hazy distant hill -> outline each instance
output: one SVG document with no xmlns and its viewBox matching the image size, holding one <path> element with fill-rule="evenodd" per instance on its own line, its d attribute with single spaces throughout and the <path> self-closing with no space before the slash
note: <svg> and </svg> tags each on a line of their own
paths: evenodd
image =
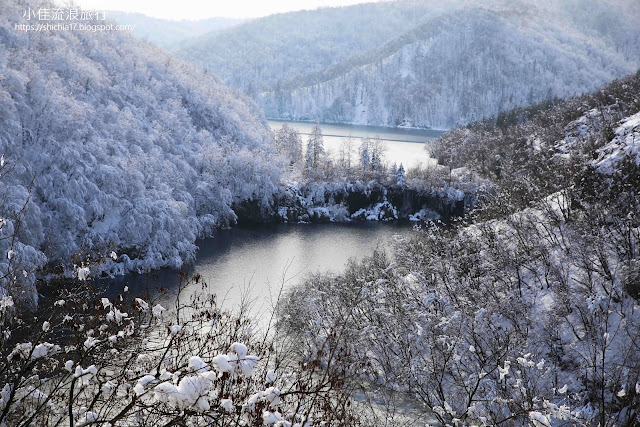
<svg viewBox="0 0 640 427">
<path fill-rule="evenodd" d="M 421 22 L 425 17 L 436 16 L 462 2 L 458 0 L 444 6 L 438 0 L 405 2 L 398 4 L 387 2 L 363 4 L 340 8 L 325 8 L 309 11 L 300 11 L 273 15 L 242 24 L 229 30 L 209 34 L 185 42 L 178 51 L 182 57 L 197 65 L 215 72 L 229 85 L 249 92 L 258 91 L 285 83 L 302 81 L 307 74 L 323 71 L 328 67 L 349 59 L 352 55 L 376 47 L 401 34 Z"/>
<path fill-rule="evenodd" d="M 446 3 L 399 1 L 274 15 L 185 42 L 178 51 L 185 59 L 217 73 L 227 84 L 245 91 L 255 98 L 269 117 L 291 119 L 320 119 L 326 121 L 398 126 L 448 127 L 479 119 L 513 107 L 534 103 L 551 96 L 570 96 L 592 90 L 610 80 L 634 71 L 640 64 L 640 6 L 631 0 L 594 2 L 589 0 L 520 2 L 471 0 Z"/>
<path fill-rule="evenodd" d="M 138 13 L 129 13 L 117 11 L 106 11 L 107 18 L 112 19 L 120 24 L 127 25 L 136 25 L 135 29 L 132 34 L 138 38 L 147 40 L 161 47 L 169 49 L 176 48 L 179 43 L 184 40 L 228 28 L 243 22 L 244 20 L 228 18 L 212 18 L 200 20 L 182 20 L 178 21 L 154 18 Z"/>
</svg>

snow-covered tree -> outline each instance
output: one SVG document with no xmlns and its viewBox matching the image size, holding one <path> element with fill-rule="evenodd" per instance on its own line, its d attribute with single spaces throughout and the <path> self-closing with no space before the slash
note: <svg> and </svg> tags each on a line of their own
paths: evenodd
<svg viewBox="0 0 640 427">
<path fill-rule="evenodd" d="M 352 166 L 352 157 L 354 153 L 354 143 L 352 137 L 348 136 L 347 138 L 343 138 L 341 142 L 339 154 L 339 158 L 338 162 L 341 167 L 346 170 L 350 170 Z"/>
<path fill-rule="evenodd" d="M 370 165 L 371 170 L 375 173 L 379 173 L 382 172 L 383 166 L 384 146 L 380 138 L 376 137 L 377 138 L 372 139 L 369 145 L 369 149 L 371 158 Z"/>
<path fill-rule="evenodd" d="M 360 163 L 362 170 L 365 174 L 369 172 L 371 168 L 371 141 L 369 137 L 364 137 L 360 143 L 358 151 L 359 151 Z"/>
<path fill-rule="evenodd" d="M 302 140 L 297 130 L 288 126 L 285 122 L 280 129 L 275 134 L 276 147 L 279 153 L 285 157 L 289 165 L 294 165 L 299 163 L 302 159 Z"/>
<path fill-rule="evenodd" d="M 406 175 L 405 170 L 402 163 L 401 163 L 399 167 L 397 168 L 395 176 L 396 178 L 396 184 L 402 187 L 406 186 Z"/>
<path fill-rule="evenodd" d="M 325 152 L 322 131 L 317 120 L 316 121 L 307 140 L 306 159 L 306 166 L 308 170 L 312 170 L 319 169 L 323 162 L 325 157 Z"/>
</svg>

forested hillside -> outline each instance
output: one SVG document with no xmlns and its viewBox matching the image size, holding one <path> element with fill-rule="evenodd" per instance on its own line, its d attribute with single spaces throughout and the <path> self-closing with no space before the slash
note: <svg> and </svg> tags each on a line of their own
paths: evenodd
<svg viewBox="0 0 640 427">
<path fill-rule="evenodd" d="M 564 2 L 548 0 L 534 3 L 495 0 L 490 2 L 463 2 L 429 3 L 404 1 L 283 14 L 261 19 L 185 44 L 179 52 L 183 57 L 220 75 L 223 81 L 248 93 L 263 107 L 268 117 L 298 120 L 315 120 L 377 125 L 446 128 L 481 119 L 515 107 L 529 105 L 548 98 L 573 96 L 588 92 L 613 79 L 632 72 L 640 63 L 640 7 L 630 0 L 597 2 L 582 0 Z"/>
<path fill-rule="evenodd" d="M 251 198 L 261 207 L 279 183 L 279 168 L 272 158 L 272 136 L 260 111 L 249 98 L 222 85 L 217 79 L 122 32 L 46 31 L 22 32 L 13 25 L 25 23 L 24 10 L 48 4 L 18 0 L 5 3 L 0 17 L 0 132 L 1 176 L 0 183 L 2 230 L 0 268 L 18 273 L 18 282 L 28 286 L 30 299 L 33 295 L 36 267 L 46 265 L 46 272 L 69 273 L 89 260 L 102 264 L 102 269 L 110 273 L 180 265 L 195 256 L 195 238 L 206 235 L 215 227 L 235 222 L 232 204 Z"/>
<path fill-rule="evenodd" d="M 640 311 L 640 269 L 638 263 L 640 236 L 640 73 L 612 83 L 590 95 L 529 110 L 520 110 L 447 134 L 434 149 L 443 165 L 462 168 L 491 182 L 477 212 L 452 228 L 430 227 L 397 242 L 392 258 L 379 252 L 362 263 L 353 263 L 342 275 L 319 274 L 301 287 L 292 289 L 281 314 L 280 325 L 310 348 L 327 338 L 354 368 L 350 383 L 375 384 L 379 396 L 394 391 L 410 397 L 444 425 L 583 425 L 622 426 L 637 425 L 640 405 Z"/>
<path fill-rule="evenodd" d="M 181 20 L 179 21 L 155 18 L 138 13 L 131 13 L 116 11 L 106 11 L 106 19 L 112 19 L 121 25 L 135 25 L 135 29 L 131 33 L 136 37 L 148 41 L 166 49 L 170 50 L 178 48 L 180 42 L 204 35 L 208 33 L 213 33 L 241 23 L 243 20 L 228 18 L 212 18 L 197 20 Z"/>
<path fill-rule="evenodd" d="M 446 4 L 434 0 L 391 3 L 386 2 L 363 4 L 340 8 L 326 8 L 272 15 L 246 23 L 229 30 L 210 34 L 185 42 L 177 53 L 187 60 L 203 68 L 214 72 L 227 84 L 253 95 L 263 91 L 285 85 L 296 86 L 309 74 L 322 72 L 329 67 L 349 59 L 354 53 L 366 51 L 400 35 L 426 17 L 436 16 L 462 2 L 456 0 Z"/>
</svg>

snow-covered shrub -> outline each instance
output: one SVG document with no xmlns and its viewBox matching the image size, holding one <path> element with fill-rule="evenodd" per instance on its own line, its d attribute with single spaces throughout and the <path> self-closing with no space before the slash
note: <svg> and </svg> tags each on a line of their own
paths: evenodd
<svg viewBox="0 0 640 427">
<path fill-rule="evenodd" d="M 173 309 L 138 297 L 129 302 L 126 294 L 115 299 L 97 298 L 86 281 L 76 281 L 60 291 L 56 301 L 43 301 L 35 317 L 16 308 L 10 296 L 0 297 L 0 425 L 23 426 L 42 425 L 163 425 L 174 423 L 182 425 L 255 425 L 272 424 L 298 426 L 344 421 L 351 426 L 357 414 L 340 382 L 340 371 L 334 368 L 335 362 L 319 351 L 308 353 L 304 363 L 292 357 L 295 350 L 305 352 L 298 345 L 284 341 L 273 341 L 269 332 L 257 333 L 251 320 L 242 314 L 232 315 L 217 308 L 215 295 L 194 294 L 188 303 L 178 303 Z M 183 287 L 206 286 L 197 276 L 185 283 Z"/>
</svg>

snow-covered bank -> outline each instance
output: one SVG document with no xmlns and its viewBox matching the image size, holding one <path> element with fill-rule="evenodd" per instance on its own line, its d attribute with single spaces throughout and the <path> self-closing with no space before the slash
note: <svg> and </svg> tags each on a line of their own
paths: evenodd
<svg viewBox="0 0 640 427">
<path fill-rule="evenodd" d="M 396 126 L 376 125 L 375 128 L 378 128 L 394 130 L 400 129 L 405 130 L 428 130 L 440 132 L 446 132 L 452 129 L 450 127 L 444 128 L 425 126 L 416 126 L 400 124 Z M 276 122 L 288 123 L 292 122 L 301 123 L 313 124 L 317 121 L 315 119 L 299 120 L 292 120 L 291 116 L 274 117 L 268 116 L 267 119 Z M 370 124 L 362 123 L 351 121 L 333 121 L 329 118 L 328 120 L 320 122 L 321 125 L 325 124 L 338 125 L 366 126 L 375 126 Z M 325 136 L 330 136 L 332 135 L 325 134 Z"/>
<path fill-rule="evenodd" d="M 178 267 L 194 258 L 196 238 L 205 236 L 217 227 L 232 224 L 236 218 L 231 205 L 250 198 L 266 204 L 280 183 L 280 169 L 274 158 L 272 136 L 261 112 L 249 98 L 224 86 L 214 77 L 120 31 L 89 32 L 48 30 L 28 32 L 15 29 L 27 22 L 23 10 L 47 7 L 48 3 L 12 0 L 4 4 L 0 16 L 0 152 L 4 166 L 0 179 L 0 218 L 7 219 L 0 238 L 0 288 L 5 286 L 9 269 L 31 300 L 35 298 L 34 271 L 46 264 L 46 273 L 69 275 L 88 261 L 111 273 L 165 267 Z M 119 255 L 115 261 L 109 258 L 113 250 Z"/>
<path fill-rule="evenodd" d="M 363 220 L 374 221 L 405 220 L 413 221 L 440 220 L 447 222 L 454 217 L 462 217 L 473 205 L 477 199 L 478 185 L 468 185 L 461 188 L 447 187 L 437 188 L 416 186 L 412 187 L 393 185 L 384 185 L 376 181 L 364 182 L 359 181 L 349 182 L 319 182 L 312 181 L 303 183 L 289 183 L 276 196 L 273 203 L 273 210 L 260 213 L 250 201 L 235 207 L 239 224 L 269 222 L 301 223 L 310 222 L 343 222 Z"/>
</svg>

